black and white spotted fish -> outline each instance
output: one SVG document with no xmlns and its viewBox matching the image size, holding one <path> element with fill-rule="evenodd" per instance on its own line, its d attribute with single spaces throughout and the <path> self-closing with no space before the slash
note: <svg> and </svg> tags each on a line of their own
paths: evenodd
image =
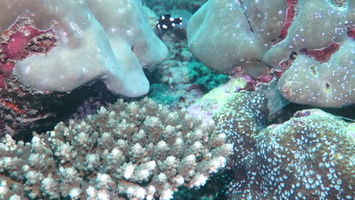
<svg viewBox="0 0 355 200">
<path fill-rule="evenodd" d="M 157 28 L 158 28 L 164 31 L 170 30 L 174 29 L 175 25 L 182 25 L 182 19 L 181 17 L 177 18 L 172 18 L 170 14 L 165 14 L 167 15 L 162 15 L 159 20 L 157 24 L 156 23 Z"/>
</svg>

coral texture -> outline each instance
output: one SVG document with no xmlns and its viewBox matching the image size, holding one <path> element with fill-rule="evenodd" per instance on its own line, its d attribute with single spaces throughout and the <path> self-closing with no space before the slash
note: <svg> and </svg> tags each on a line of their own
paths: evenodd
<svg viewBox="0 0 355 200">
<path fill-rule="evenodd" d="M 148 99 L 137 102 L 125 103 L 121 100 L 106 109 L 102 107 L 97 114 L 88 116 L 85 120 L 76 122 L 71 120 L 67 126 L 60 122 L 54 130 L 41 135 L 35 135 L 30 143 L 16 142 L 8 135 L 0 145 L 0 197 L 4 199 L 19 197 L 33 199 L 57 199 L 63 197 L 68 197 L 72 199 L 153 199 L 157 196 L 161 199 L 171 199 L 174 192 L 178 186 L 198 187 L 204 185 L 210 174 L 216 172 L 225 165 L 228 157 L 232 151 L 232 144 L 225 144 L 225 134 L 213 135 L 213 126 L 203 125 L 184 112 L 172 112 Z"/>
<path fill-rule="evenodd" d="M 2 55 L 17 62 L 13 72 L 20 80 L 24 84 L 41 91 L 70 91 L 88 82 L 99 79 L 103 79 L 107 86 L 112 92 L 132 97 L 139 96 L 147 93 L 149 89 L 149 83 L 143 72 L 142 67 L 151 69 L 167 57 L 167 48 L 152 31 L 147 20 L 147 16 L 143 9 L 141 1 L 125 0 L 113 1 L 115 0 L 99 1 L 90 0 L 74 1 L 69 0 L 59 1 L 24 0 L 8 1 L 0 1 L 0 31 L 7 34 L 10 40 L 6 41 L 7 45 L 2 44 Z M 7 31 L 8 28 L 25 20 L 26 24 L 16 32 Z M 29 26 L 38 31 L 41 37 L 32 36 L 28 39 L 27 35 L 36 33 L 25 27 Z M 39 45 L 43 49 L 36 49 Z"/>
<path fill-rule="evenodd" d="M 227 98 L 223 105 L 214 113 L 213 118 L 216 122 L 217 126 L 217 132 L 221 134 L 226 134 L 228 142 L 234 143 L 234 151 L 229 163 L 235 171 L 242 170 L 246 168 L 249 168 L 252 163 L 255 156 L 255 143 L 256 145 L 255 137 L 265 126 L 268 114 L 267 103 L 266 97 L 262 93 L 244 92 L 239 92 Z"/>
<path fill-rule="evenodd" d="M 317 109 L 299 111 L 290 120 L 278 125 L 271 125 L 265 128 L 265 121 L 261 118 L 268 116 L 263 112 L 265 105 L 261 98 L 252 93 L 239 93 L 229 98 L 224 106 L 214 116 L 217 126 L 217 132 L 227 134 L 227 141 L 234 143 L 234 153 L 229 164 L 234 172 L 235 180 L 231 183 L 228 194 L 230 199 L 354 199 L 355 195 L 354 189 L 355 179 L 355 150 L 354 123 L 347 123 L 337 117 Z"/>
<path fill-rule="evenodd" d="M 272 125 L 261 131 L 257 138 L 257 157 L 260 159 L 256 165 L 259 170 L 256 176 L 251 176 L 249 181 L 254 182 L 252 179 L 260 179 L 251 185 L 255 186 L 258 185 L 263 192 L 267 187 L 269 190 L 261 195 L 272 197 L 276 196 L 291 199 L 301 198 L 306 199 L 320 198 L 329 199 L 355 199 L 355 193 L 354 187 L 355 181 L 355 138 L 349 134 L 349 128 L 351 124 L 344 122 L 339 118 L 317 109 L 299 111 L 288 121 L 279 125 Z"/>
<path fill-rule="evenodd" d="M 254 65 L 267 66 L 261 61 L 267 49 L 271 48 L 273 42 L 278 36 L 282 29 L 283 22 L 285 18 L 285 12 L 278 12 L 286 10 L 287 7 L 283 0 L 277 0 L 270 4 L 268 1 L 247 1 L 243 2 L 230 0 L 213 0 L 206 3 L 193 15 L 188 24 L 187 31 L 188 42 L 191 52 L 207 66 L 222 72 L 231 72 L 236 66 L 251 67 Z"/>
<path fill-rule="evenodd" d="M 354 62 L 355 52 L 352 50 L 355 49 L 355 42 L 352 40 L 347 40 L 342 45 L 339 51 L 336 52 L 330 62 L 321 62 L 311 58 L 311 57 L 304 55 L 299 55 L 294 61 L 291 67 L 284 73 L 279 81 L 279 88 L 284 97 L 295 103 L 312 105 L 313 106 L 336 107 L 353 104 L 355 101 L 355 67 Z"/>
<path fill-rule="evenodd" d="M 269 73 L 268 68 L 272 67 L 275 72 L 284 72 L 279 83 L 279 88 L 284 97 L 293 102 L 297 103 L 323 107 L 341 107 L 355 103 L 355 65 L 351 58 L 355 56 L 353 50 L 355 43 L 354 39 L 355 19 L 355 5 L 354 1 L 317 0 L 311 2 L 303 0 L 249 1 L 217 0 L 210 0 L 205 4 L 192 16 L 187 28 L 187 34 L 189 46 L 193 54 L 209 67 L 225 73 L 232 73 L 239 65 L 249 74 L 256 77 Z"/>
<path fill-rule="evenodd" d="M 236 93 L 243 89 L 247 86 L 247 81 L 243 78 L 232 78 L 226 83 L 220 86 L 215 88 L 199 99 L 187 108 L 187 111 L 196 118 L 203 120 L 205 122 L 213 121 L 212 117 L 216 114 L 215 113 L 221 109 L 228 99 L 228 98 L 232 96 Z"/>
</svg>

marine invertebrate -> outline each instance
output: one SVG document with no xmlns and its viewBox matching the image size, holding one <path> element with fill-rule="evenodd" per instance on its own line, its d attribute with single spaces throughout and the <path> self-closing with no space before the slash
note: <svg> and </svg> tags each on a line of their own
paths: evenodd
<svg viewBox="0 0 355 200">
<path fill-rule="evenodd" d="M 237 174 L 238 170 L 243 171 L 251 166 L 256 155 L 256 151 L 255 147 L 256 143 L 256 136 L 258 135 L 259 131 L 265 128 L 268 114 L 267 101 L 266 97 L 262 93 L 248 92 L 238 92 L 228 97 L 220 108 L 214 113 L 213 118 L 216 122 L 216 131 L 221 134 L 224 133 L 227 137 L 227 141 L 234 144 L 234 152 L 230 159 L 229 165 Z"/>
<path fill-rule="evenodd" d="M 318 109 L 314 109 L 298 111 L 291 119 L 281 124 L 277 124 L 266 127 L 265 121 L 260 121 L 260 117 L 265 115 L 253 113 L 263 111 L 262 103 L 248 99 L 247 93 L 241 93 L 230 97 L 222 108 L 215 115 L 217 127 L 217 132 L 227 134 L 227 141 L 234 142 L 234 153 L 229 164 L 233 170 L 235 180 L 231 182 L 228 194 L 230 199 L 272 199 L 276 198 L 289 199 L 353 199 L 355 195 L 354 189 L 355 175 L 354 149 L 355 145 L 354 132 L 354 123 L 348 123 L 335 116 Z M 261 106 L 259 108 L 252 106 Z"/>
<path fill-rule="evenodd" d="M 355 44 L 353 37 L 354 24 L 355 18 L 353 14 L 355 7 L 354 2 L 346 1 L 318 0 L 310 2 L 305 0 L 278 0 L 271 3 L 267 1 L 252 1 L 212 0 L 203 5 L 193 16 L 189 22 L 187 29 L 187 34 L 189 46 L 193 54 L 206 65 L 223 73 L 232 73 L 236 67 L 242 67 L 245 72 L 255 77 L 269 73 L 269 66 L 279 77 L 282 72 L 279 88 L 284 97 L 293 102 L 303 104 L 322 107 L 341 107 L 353 104 L 355 100 L 354 83 L 354 73 L 355 65 L 350 58 L 355 55 L 352 49 Z M 312 75 L 314 71 L 312 66 L 317 66 L 320 70 L 316 76 Z M 295 54 L 300 57 L 294 61 Z"/>
<path fill-rule="evenodd" d="M 60 2 L 35 0 L 21 1 L 0 1 L 0 10 L 0 112 L 1 124 L 0 122 L 1 137 L 7 134 L 13 135 L 21 131 L 37 127 L 41 120 L 57 115 L 57 112 L 49 109 L 56 107 L 66 93 L 54 93 L 52 91 L 69 92 L 78 87 L 90 82 L 90 86 L 95 80 L 102 80 L 113 93 L 129 96 L 139 96 L 148 92 L 149 84 L 143 72 L 142 67 L 152 69 L 167 56 L 167 48 L 153 33 L 148 23 L 140 1 L 125 0 L 100 2 L 96 1 L 64 1 Z M 111 17 L 106 17 L 108 12 Z"/>
<path fill-rule="evenodd" d="M 239 94 L 238 92 L 243 89 L 247 87 L 248 83 L 244 78 L 232 78 L 225 84 L 215 88 L 209 92 L 201 98 L 188 107 L 187 110 L 190 114 L 197 118 L 202 120 L 205 122 L 213 122 L 212 118 L 215 114 L 215 113 L 221 109 L 228 99 L 236 93 L 241 96 L 239 101 L 235 103 L 245 101 L 244 94 Z M 245 108 L 241 104 L 240 109 Z M 248 106 L 248 103 L 244 104 Z M 228 109 L 227 107 L 226 105 L 226 109 Z"/>
<path fill-rule="evenodd" d="M 191 51 L 198 59 L 209 67 L 224 73 L 230 73 L 236 66 L 241 66 L 250 73 L 254 71 L 267 66 L 262 62 L 264 53 L 275 43 L 274 41 L 279 35 L 283 27 L 283 22 L 285 18 L 285 11 L 287 7 L 284 0 L 279 0 L 275 1 L 271 4 L 266 1 L 243 1 L 223 0 L 221 1 L 213 0 L 205 3 L 191 18 L 187 27 L 187 32 L 188 44 Z M 257 69 L 254 66 L 259 68 Z"/>
<path fill-rule="evenodd" d="M 353 104 L 355 100 L 355 67 L 353 59 L 355 55 L 354 49 L 355 47 L 355 42 L 351 40 L 346 40 L 342 45 L 338 51 L 333 54 L 329 62 L 321 62 L 305 55 L 298 55 L 296 59 L 294 60 L 292 66 L 280 77 L 279 84 L 280 92 L 288 99 L 293 102 L 301 104 L 306 104 L 314 106 L 333 107 L 339 107 Z"/>
<path fill-rule="evenodd" d="M 235 188 L 235 196 L 248 196 L 245 189 L 260 190 L 258 193 L 263 198 L 269 198 L 278 197 L 290 199 L 296 198 L 303 199 L 323 198 L 326 199 L 353 199 L 355 195 L 354 189 L 355 175 L 354 148 L 355 146 L 354 137 L 350 135 L 351 128 L 354 124 L 347 123 L 336 117 L 317 109 L 298 111 L 289 121 L 279 125 L 272 125 L 261 131 L 257 138 L 257 156 L 259 159 L 255 160 L 255 168 L 248 173 L 250 175 L 246 181 L 238 186 L 247 187 L 240 190 Z"/>
<path fill-rule="evenodd" d="M 4 33 L 14 22 L 19 24 L 24 17 L 28 19 L 26 23 L 30 22 L 32 27 L 46 33 L 51 33 L 51 39 L 55 40 L 44 54 L 32 53 L 28 55 L 24 53 L 20 54 L 21 50 L 11 53 L 10 48 L 18 48 L 31 46 L 33 51 L 40 51 L 36 47 L 44 47 L 43 40 L 33 39 L 26 44 L 18 38 L 2 45 L 2 52 L 10 59 L 17 61 L 13 70 L 23 84 L 39 91 L 70 91 L 90 81 L 102 79 L 113 93 L 134 97 L 147 93 L 149 89 L 149 84 L 143 72 L 142 67 L 151 69 L 167 57 L 167 49 L 151 29 L 140 1 L 125 0 L 115 1 L 94 1 L 90 0 L 77 2 L 66 0 L 62 2 L 33 0 L 29 1 L 21 0 L 19 1 L 1 1 L 0 6 L 1 15 L 0 30 Z M 13 38 L 19 34 L 29 34 L 25 27 L 8 36 Z M 111 17 L 106 17 L 109 12 Z"/>
<path fill-rule="evenodd" d="M 25 87 L 25 86 L 18 81 L 18 78 L 13 75 L 13 71 L 18 60 L 24 59 L 30 55 L 37 54 L 46 54 L 55 46 L 57 39 L 53 31 L 51 30 L 37 30 L 31 23 L 31 19 L 24 17 L 19 17 L 17 21 L 6 30 L 3 31 L 0 37 L 0 116 L 1 120 L 0 127 L 0 138 L 7 134 L 13 135 L 29 127 L 33 128 L 37 126 L 32 122 L 47 118 L 47 117 L 52 115 L 52 113 L 43 111 L 48 107 L 55 104 L 56 100 L 49 95 L 48 92 L 35 91 Z"/>
<path fill-rule="evenodd" d="M 17 196 L 21 196 L 31 199 L 46 198 L 50 199 L 64 197 L 68 197 L 72 199 L 128 199 L 152 199 L 156 197 L 163 199 L 171 199 L 174 191 L 181 185 L 185 185 L 189 187 L 198 187 L 204 184 L 210 174 L 225 166 L 227 158 L 232 150 L 232 144 L 226 144 L 224 135 L 212 134 L 213 128 L 209 126 L 203 125 L 184 112 L 171 112 L 147 98 L 139 102 L 125 103 L 121 100 L 107 108 L 101 108 L 96 115 L 90 115 L 84 120 L 76 122 L 71 120 L 67 126 L 63 123 L 59 123 L 54 130 L 42 135 L 35 135 L 30 143 L 16 142 L 8 135 L 0 144 L 0 197 L 6 199 Z"/>
</svg>

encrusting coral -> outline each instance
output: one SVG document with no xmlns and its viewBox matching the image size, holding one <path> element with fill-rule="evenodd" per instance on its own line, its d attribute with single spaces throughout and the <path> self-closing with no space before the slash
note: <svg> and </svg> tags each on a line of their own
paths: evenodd
<svg viewBox="0 0 355 200">
<path fill-rule="evenodd" d="M 7 199 L 18 197 L 32 199 L 57 199 L 61 197 L 67 197 L 74 199 L 151 199 L 158 197 L 162 199 L 170 199 L 179 186 L 198 187 L 204 185 L 210 174 L 216 172 L 226 165 L 227 160 L 232 151 L 232 145 L 225 143 L 225 134 L 212 134 L 214 129 L 212 125 L 204 124 L 194 119 L 184 111 L 172 112 L 148 99 L 144 99 L 138 102 L 125 103 L 121 100 L 106 109 L 102 107 L 96 115 L 89 115 L 85 120 L 76 122 L 71 120 L 67 126 L 63 123 L 59 123 L 54 130 L 41 135 L 35 134 L 31 143 L 15 142 L 8 134 L 0 144 L 0 198 Z"/>
<path fill-rule="evenodd" d="M 347 123 L 337 117 L 318 109 L 310 109 L 296 112 L 292 118 L 283 124 L 277 125 L 272 125 L 261 131 L 257 138 L 257 156 L 260 160 L 256 163 L 258 171 L 255 176 L 256 182 L 251 184 L 254 186 L 259 185 L 261 191 L 265 191 L 263 196 L 268 197 L 278 196 L 293 199 L 299 198 L 304 199 L 322 198 L 327 199 L 355 199 L 355 138 L 350 135 L 351 127 L 355 123 Z M 251 174 L 250 179 L 254 179 Z M 270 189 L 266 192 L 266 188 Z"/>
<path fill-rule="evenodd" d="M 228 98 L 221 108 L 214 113 L 213 118 L 216 122 L 216 132 L 222 134 L 226 134 L 228 141 L 234 144 L 234 151 L 231 157 L 229 164 L 234 170 L 243 169 L 251 164 L 255 156 L 255 143 L 256 145 L 255 137 L 265 126 L 268 114 L 267 103 L 266 97 L 262 93 L 242 92 L 238 92 Z"/>
<path fill-rule="evenodd" d="M 318 109 L 312 109 L 299 111 L 289 120 L 281 124 L 266 126 L 264 118 L 268 116 L 265 112 L 265 100 L 262 96 L 249 92 L 242 92 L 231 96 L 220 110 L 215 113 L 214 117 L 217 127 L 217 133 L 227 135 L 227 142 L 234 142 L 234 152 L 230 159 L 229 165 L 234 172 L 235 180 L 230 183 L 228 194 L 229 199 L 355 199 L 355 150 L 354 123 L 348 123 L 337 117 Z"/>
</svg>

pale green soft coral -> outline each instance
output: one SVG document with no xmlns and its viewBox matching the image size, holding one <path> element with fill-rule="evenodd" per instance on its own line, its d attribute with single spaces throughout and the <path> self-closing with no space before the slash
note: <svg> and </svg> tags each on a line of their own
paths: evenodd
<svg viewBox="0 0 355 200">
<path fill-rule="evenodd" d="M 92 80 L 102 79 L 110 90 L 114 93 L 132 97 L 146 94 L 149 89 L 149 83 L 143 72 L 142 67 L 151 69 L 165 59 L 168 52 L 167 48 L 151 29 L 142 5 L 141 1 L 129 0 L 109 0 L 103 1 L 87 0 L 76 1 L 68 0 L 59 1 L 51 0 L 2 0 L 0 4 L 0 31 L 4 31 L 15 22 L 18 16 L 24 16 L 33 20 L 34 26 L 40 29 L 47 29 L 52 28 L 58 38 L 58 45 L 46 55 L 33 55 L 17 63 L 14 72 L 25 85 L 38 90 L 47 91 L 70 91 Z"/>
</svg>

